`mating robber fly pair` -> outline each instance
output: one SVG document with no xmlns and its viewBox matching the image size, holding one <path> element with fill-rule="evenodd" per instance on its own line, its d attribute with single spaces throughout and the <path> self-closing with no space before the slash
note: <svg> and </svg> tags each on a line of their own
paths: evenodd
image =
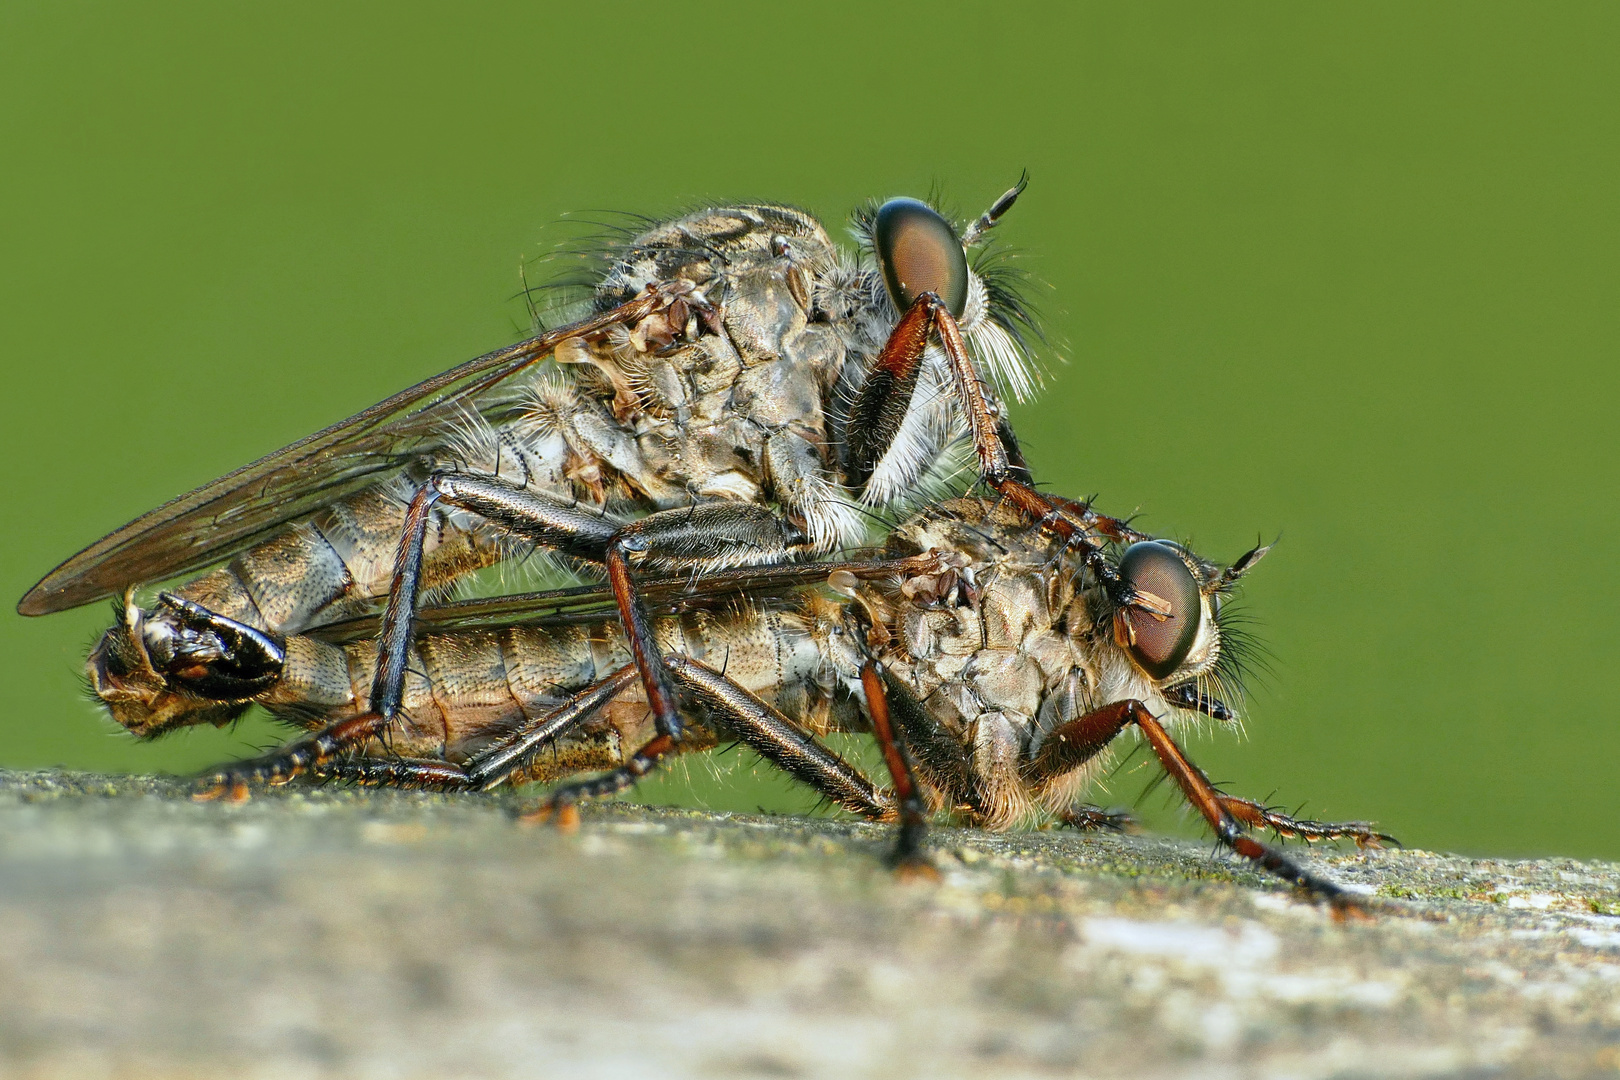
<svg viewBox="0 0 1620 1080">
<path fill-rule="evenodd" d="M 1022 181 L 962 229 L 919 200 L 895 199 L 856 212 L 852 255 L 806 212 L 766 203 L 704 209 L 607 242 L 595 254 L 589 300 L 565 324 L 461 365 L 152 511 L 66 561 L 24 596 L 18 610 L 33 616 L 118 596 L 117 618 L 87 662 L 93 690 L 125 729 L 148 738 L 197 723 L 226 724 L 255 703 L 308 734 L 272 753 L 209 773 L 205 793 L 244 797 L 252 784 L 313 777 L 451 791 L 560 779 L 535 814 L 571 816 L 579 800 L 623 790 L 674 753 L 739 741 L 842 808 L 898 826 L 897 862 L 924 867 L 923 824 L 936 812 L 995 829 L 1045 820 L 1102 828 L 1119 820 L 1083 802 L 1131 726 L 1223 843 L 1276 874 L 1340 903 L 1346 894 L 1247 833 L 1253 827 L 1311 839 L 1387 840 L 1364 824 L 1303 822 L 1216 790 L 1170 735 L 1199 716 L 1230 722 L 1236 670 L 1221 633 L 1221 602 L 1265 549 L 1224 567 L 1034 485 L 1002 406 L 1033 391 L 1032 321 L 1011 270 L 985 238 L 1023 190 Z M 444 599 L 472 571 L 528 559 L 550 559 L 601 584 L 482 600 Z M 878 784 L 822 744 L 827 732 L 871 732 L 884 756 L 890 783 Z M 133 588 L 206 570 L 141 608 Z M 877 519 L 888 533 L 881 548 L 862 547 Z"/>
</svg>

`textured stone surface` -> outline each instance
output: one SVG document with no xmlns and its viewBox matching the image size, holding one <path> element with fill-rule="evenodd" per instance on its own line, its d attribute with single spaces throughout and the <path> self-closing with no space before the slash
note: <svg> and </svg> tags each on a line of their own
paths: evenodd
<svg viewBox="0 0 1620 1080">
<path fill-rule="evenodd" d="M 242 805 L 194 804 L 166 780 L 53 773 L 0 774 L 0 1076 L 549 1076 L 836 1077 L 1617 1075 L 1620 1063 L 1620 867 L 1564 860 L 1474 861 L 1419 852 L 1315 852 L 1316 867 L 1385 901 L 1377 918 L 1345 924 L 1204 846 L 1148 838 L 934 831 L 942 884 L 898 884 L 878 866 L 886 830 L 826 820 L 719 815 L 618 805 L 588 810 L 578 835 L 515 826 L 502 799 L 328 790 L 273 791 Z"/>
</svg>

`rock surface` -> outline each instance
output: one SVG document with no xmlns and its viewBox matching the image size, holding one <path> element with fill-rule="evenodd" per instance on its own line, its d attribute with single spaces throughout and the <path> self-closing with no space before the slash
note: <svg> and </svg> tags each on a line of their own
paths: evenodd
<svg viewBox="0 0 1620 1080">
<path fill-rule="evenodd" d="M 723 815 L 618 804 L 588 809 L 577 835 L 514 825 L 509 799 L 318 789 L 265 792 L 244 805 L 196 804 L 171 780 L 58 773 L 0 773 L 0 1075 L 24 1077 L 533 1077 L 830 1077 L 1615 1075 L 1620 1072 L 1620 867 L 1567 860 L 1470 860 L 1416 851 L 1314 853 L 1314 866 L 1375 898 L 1376 917 L 1345 923 L 1205 846 L 1149 838 L 1047 833 L 997 835 L 940 827 L 930 837 L 941 884 L 899 884 L 878 864 L 888 831 L 834 820 Z"/>
</svg>

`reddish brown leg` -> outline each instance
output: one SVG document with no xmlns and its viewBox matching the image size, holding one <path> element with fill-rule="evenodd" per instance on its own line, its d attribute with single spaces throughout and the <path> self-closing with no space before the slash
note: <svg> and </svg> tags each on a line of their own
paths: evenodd
<svg viewBox="0 0 1620 1080">
<path fill-rule="evenodd" d="M 389 723 L 376 713 L 367 713 L 334 723 L 311 737 L 292 743 L 269 755 L 232 764 L 200 778 L 205 789 L 193 797 L 204 802 L 227 794 L 236 802 L 247 798 L 250 783 L 284 784 L 305 772 L 325 764 L 337 754 L 362 743 L 386 730 Z"/>
<path fill-rule="evenodd" d="M 1129 721 L 1129 702 L 1116 702 L 1068 721 L 1052 730 L 1042 743 L 1036 755 L 1022 770 L 1025 779 L 1035 785 L 1066 774 L 1090 761 L 1120 733 Z"/>
<path fill-rule="evenodd" d="M 1250 827 L 1271 829 L 1280 836 L 1314 842 L 1325 840 L 1352 839 L 1359 848 L 1380 847 L 1385 843 L 1401 846 L 1394 837 L 1373 830 L 1368 822 L 1336 823 L 1297 819 L 1274 810 L 1252 800 L 1223 795 L 1219 798 L 1223 806 L 1233 817 Z"/>
<path fill-rule="evenodd" d="M 1219 794 L 1204 774 L 1189 759 L 1142 703 L 1132 700 L 1130 718 L 1143 733 L 1166 771 L 1182 790 L 1188 800 L 1210 825 L 1221 842 L 1269 872 L 1309 892 L 1328 900 L 1336 909 L 1359 908 L 1358 899 L 1334 883 L 1311 874 L 1282 853 L 1245 834 L 1240 824 L 1226 808 Z"/>
<path fill-rule="evenodd" d="M 899 821 L 899 837 L 891 862 L 903 876 L 922 876 L 937 878 L 938 874 L 922 849 L 922 838 L 926 828 L 927 814 L 899 728 L 892 721 L 881 669 L 875 661 L 866 661 L 861 670 L 862 684 L 876 740 L 883 755 L 893 786 Z"/>
<path fill-rule="evenodd" d="M 638 597 L 626 558 L 627 546 L 622 539 L 608 546 L 605 562 L 609 580 L 636 666 L 640 674 L 659 737 L 667 739 L 672 745 L 680 740 L 683 730 L 675 688 L 662 654 L 658 648 L 645 607 Z"/>
<path fill-rule="evenodd" d="M 634 753 L 625 764 L 597 778 L 563 786 L 555 790 L 534 810 L 522 816 L 521 820 L 533 823 L 549 821 L 555 815 L 559 825 L 568 828 L 578 823 L 577 802 L 613 794 L 632 786 L 655 769 L 663 757 L 677 751 L 677 742 L 672 736 L 659 734 Z"/>
<path fill-rule="evenodd" d="M 1136 724 L 1168 774 L 1194 808 L 1207 820 L 1220 842 L 1274 875 L 1327 900 L 1340 910 L 1359 908 L 1358 899 L 1332 882 L 1309 873 L 1285 855 L 1244 833 L 1243 826 L 1247 806 L 1257 806 L 1244 800 L 1229 800 L 1218 792 L 1199 768 L 1193 764 L 1140 700 L 1118 701 L 1060 726 L 1051 733 L 1024 775 L 1034 781 L 1054 777 L 1091 759 L 1128 724 Z M 1235 814 L 1229 804 L 1243 812 Z"/>
<path fill-rule="evenodd" d="M 1013 505 L 1045 529 L 1078 546 L 1087 566 L 1116 602 L 1169 614 L 1168 609 L 1137 596 L 1105 559 L 1093 536 L 1099 533 L 1120 541 L 1144 538 L 1121 521 L 1094 513 L 1088 505 L 1043 495 L 1017 476 L 1009 463 L 1006 449 L 997 435 L 997 423 L 988 406 L 979 377 L 973 367 L 956 323 L 936 297 L 926 293 L 917 303 L 930 298 L 936 326 L 956 383 L 956 393 L 968 420 L 982 478 Z"/>
<path fill-rule="evenodd" d="M 849 444 L 848 479 L 852 486 L 863 486 L 893 441 L 910 406 L 936 311 L 945 312 L 934 294 L 925 293 L 903 314 L 867 375 L 852 409 L 846 436 Z"/>
<path fill-rule="evenodd" d="M 851 483 L 863 483 L 894 437 L 910 403 L 930 334 L 938 334 L 952 373 L 956 397 L 967 421 L 982 479 L 1031 520 L 1079 548 L 1088 567 L 1118 603 L 1169 614 L 1161 605 L 1140 597 L 1124 583 L 1104 557 L 1095 537 L 1099 535 L 1126 543 L 1145 538 L 1122 521 L 1096 513 L 1086 504 L 1041 495 L 1022 478 L 1028 474 L 1013 465 L 1000 432 L 1000 422 L 991 409 L 954 318 L 936 294 L 921 293 L 897 324 L 861 390 L 849 424 L 851 455 L 849 470 Z"/>
</svg>

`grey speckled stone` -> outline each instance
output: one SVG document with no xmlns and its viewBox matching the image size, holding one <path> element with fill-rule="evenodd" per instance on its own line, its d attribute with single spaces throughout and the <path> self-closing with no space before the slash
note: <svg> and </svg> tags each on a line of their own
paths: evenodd
<svg viewBox="0 0 1620 1080">
<path fill-rule="evenodd" d="M 273 791 L 242 805 L 194 804 L 166 780 L 53 773 L 0 774 L 0 1075 L 26 1077 L 447 1077 L 826 1077 L 1615 1075 L 1620 1072 L 1620 867 L 1567 860 L 1473 861 L 1421 852 L 1318 852 L 1314 864 L 1339 880 L 1388 899 L 1386 913 L 1346 925 L 1207 847 L 1147 838 L 934 831 L 941 885 L 897 884 L 877 863 L 887 830 L 833 821 L 732 816 L 618 805 L 590 809 L 577 836 L 513 825 L 504 799 L 327 790 Z"/>
</svg>

